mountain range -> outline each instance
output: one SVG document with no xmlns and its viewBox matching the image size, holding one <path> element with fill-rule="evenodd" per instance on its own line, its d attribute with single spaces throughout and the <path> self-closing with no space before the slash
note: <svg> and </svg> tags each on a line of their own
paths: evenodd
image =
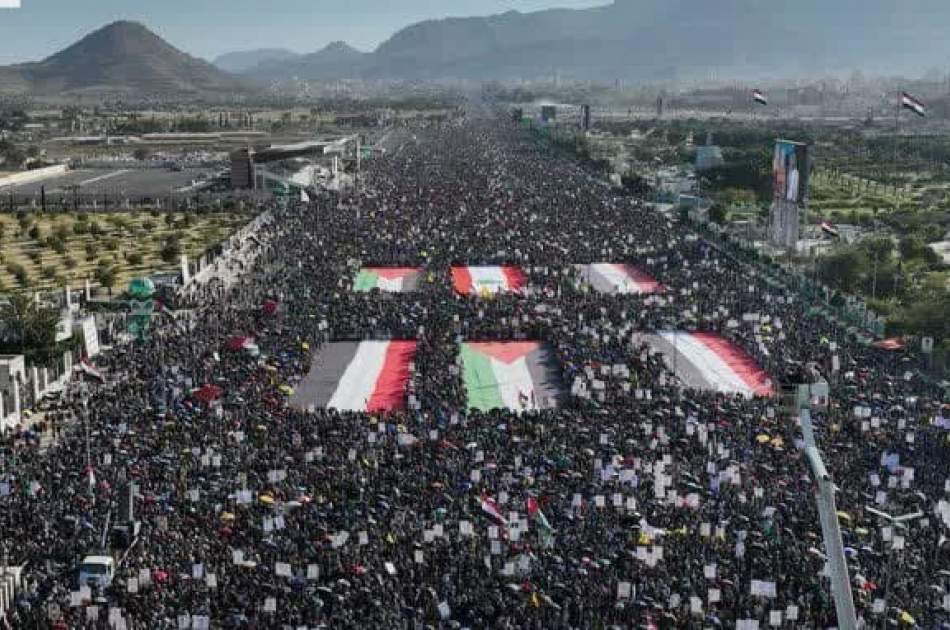
<svg viewBox="0 0 950 630">
<path fill-rule="evenodd" d="M 857 68 L 869 73 L 919 73 L 928 68 L 944 66 L 950 58 L 950 41 L 942 35 L 942 25 L 950 22 L 950 3 L 943 0 L 916 0 L 912 4 L 886 0 L 616 0 L 611 4 L 583 10 L 553 9 L 528 13 L 510 12 L 491 16 L 421 21 L 400 30 L 371 53 L 359 53 L 341 43 L 286 64 L 269 62 L 243 72 L 247 77 L 259 80 L 287 78 L 314 79 L 528 79 L 553 76 L 597 80 L 739 79 L 805 77 L 820 73 L 839 73 Z"/>
<path fill-rule="evenodd" d="M 945 0 L 916 0 L 912 3 L 883 0 L 616 0 L 611 4 L 588 9 L 552 9 L 528 13 L 509 12 L 493 16 L 428 20 L 401 29 L 371 52 L 361 52 L 339 40 L 305 56 L 281 48 L 240 51 L 218 57 L 215 65 L 180 51 L 138 23 L 123 21 L 107 25 L 43 61 L 0 67 L 0 93 L 25 93 L 38 96 L 111 93 L 166 96 L 246 93 L 280 80 L 392 79 L 401 80 L 454 79 L 495 80 L 561 77 L 566 79 L 655 81 L 708 79 L 756 81 L 848 73 L 857 68 L 870 75 L 922 73 L 926 69 L 947 67 L 950 56 L 950 38 L 943 37 L 943 25 L 950 22 L 950 3 Z"/>
<path fill-rule="evenodd" d="M 292 61 L 302 56 L 298 53 L 282 48 L 262 48 L 252 50 L 227 53 L 216 57 L 212 62 L 215 66 L 224 71 L 236 74 L 246 72 L 262 64 L 272 62 L 282 63 Z"/>
<path fill-rule="evenodd" d="M 369 67 L 375 55 L 361 52 L 342 41 L 337 41 L 329 44 L 317 52 L 288 59 L 269 58 L 264 60 L 252 67 L 248 68 L 242 73 L 249 79 L 263 82 L 267 81 L 296 79 L 303 80 L 329 80 L 361 77 L 364 72 L 364 67 Z"/>
</svg>

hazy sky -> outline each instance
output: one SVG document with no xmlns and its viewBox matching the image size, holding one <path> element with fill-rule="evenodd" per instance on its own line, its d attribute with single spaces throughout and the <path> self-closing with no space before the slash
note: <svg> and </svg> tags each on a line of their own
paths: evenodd
<svg viewBox="0 0 950 630">
<path fill-rule="evenodd" d="M 40 59 L 72 43 L 88 32 L 117 19 L 140 20 L 174 45 L 193 55 L 210 58 L 225 52 L 263 47 L 284 47 L 301 52 L 312 52 L 335 40 L 344 40 L 363 50 L 371 50 L 397 30 L 419 20 L 452 16 L 486 15 L 510 10 L 529 11 L 554 7 L 581 8 L 609 4 L 612 0 L 22 0 L 20 9 L 0 9 L 0 64 Z"/>
</svg>

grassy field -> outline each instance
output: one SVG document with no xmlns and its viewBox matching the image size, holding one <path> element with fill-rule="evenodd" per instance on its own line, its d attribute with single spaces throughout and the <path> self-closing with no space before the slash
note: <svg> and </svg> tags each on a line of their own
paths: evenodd
<svg viewBox="0 0 950 630">
<path fill-rule="evenodd" d="M 175 270 L 179 267 L 177 251 L 192 256 L 198 255 L 211 245 L 226 238 L 251 218 L 238 212 L 220 213 L 164 213 L 141 211 L 128 213 L 25 213 L 0 215 L 0 291 L 18 288 L 47 289 L 68 285 L 80 289 L 85 278 L 95 279 L 95 268 L 103 266 L 114 268 L 116 274 L 115 287 L 120 288 L 131 278 L 165 270 Z M 25 270 L 25 284 L 21 273 L 17 278 L 18 266 Z M 167 261 L 161 258 L 164 248 Z"/>
</svg>

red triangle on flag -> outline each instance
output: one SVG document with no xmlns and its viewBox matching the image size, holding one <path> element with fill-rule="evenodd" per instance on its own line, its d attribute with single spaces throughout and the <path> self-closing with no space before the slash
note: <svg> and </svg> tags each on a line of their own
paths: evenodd
<svg viewBox="0 0 950 630">
<path fill-rule="evenodd" d="M 504 363 L 510 364 L 528 354 L 540 348 L 540 342 L 533 342 L 468 342 L 468 346 L 472 349 L 487 355 Z"/>
</svg>

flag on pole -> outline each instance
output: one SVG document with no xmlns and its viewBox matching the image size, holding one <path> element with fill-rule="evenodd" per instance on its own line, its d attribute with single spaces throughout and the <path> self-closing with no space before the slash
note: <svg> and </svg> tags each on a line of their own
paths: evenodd
<svg viewBox="0 0 950 630">
<path fill-rule="evenodd" d="M 175 319 L 175 315 L 173 311 L 161 300 L 156 299 L 154 302 L 154 306 L 156 310 L 172 319 Z"/>
<path fill-rule="evenodd" d="M 96 481 L 93 467 L 91 466 L 87 466 L 88 482 L 90 489 L 94 489 L 95 487 Z"/>
<path fill-rule="evenodd" d="M 921 117 L 926 117 L 926 110 L 924 104 L 906 92 L 901 92 L 901 107 L 909 110 Z"/>
<path fill-rule="evenodd" d="M 491 497 L 486 494 L 482 494 L 479 500 L 482 511 L 498 522 L 504 525 L 507 525 L 507 521 L 500 511 L 495 501 Z"/>
<path fill-rule="evenodd" d="M 527 510 L 529 517 L 533 519 L 544 532 L 548 533 L 553 531 L 553 529 L 546 517 L 541 510 L 537 500 L 534 496 L 527 499 Z"/>
<path fill-rule="evenodd" d="M 829 221 L 823 221 L 820 226 L 822 231 L 827 234 L 835 238 L 839 238 L 840 236 L 839 230 Z"/>
<path fill-rule="evenodd" d="M 80 361 L 80 369 L 86 374 L 101 381 L 105 380 L 100 370 L 99 370 L 91 363 L 87 357 L 83 357 Z"/>
<path fill-rule="evenodd" d="M 757 89 L 752 89 L 751 96 L 754 102 L 763 105 L 767 105 L 767 99 L 763 92 Z"/>
</svg>

